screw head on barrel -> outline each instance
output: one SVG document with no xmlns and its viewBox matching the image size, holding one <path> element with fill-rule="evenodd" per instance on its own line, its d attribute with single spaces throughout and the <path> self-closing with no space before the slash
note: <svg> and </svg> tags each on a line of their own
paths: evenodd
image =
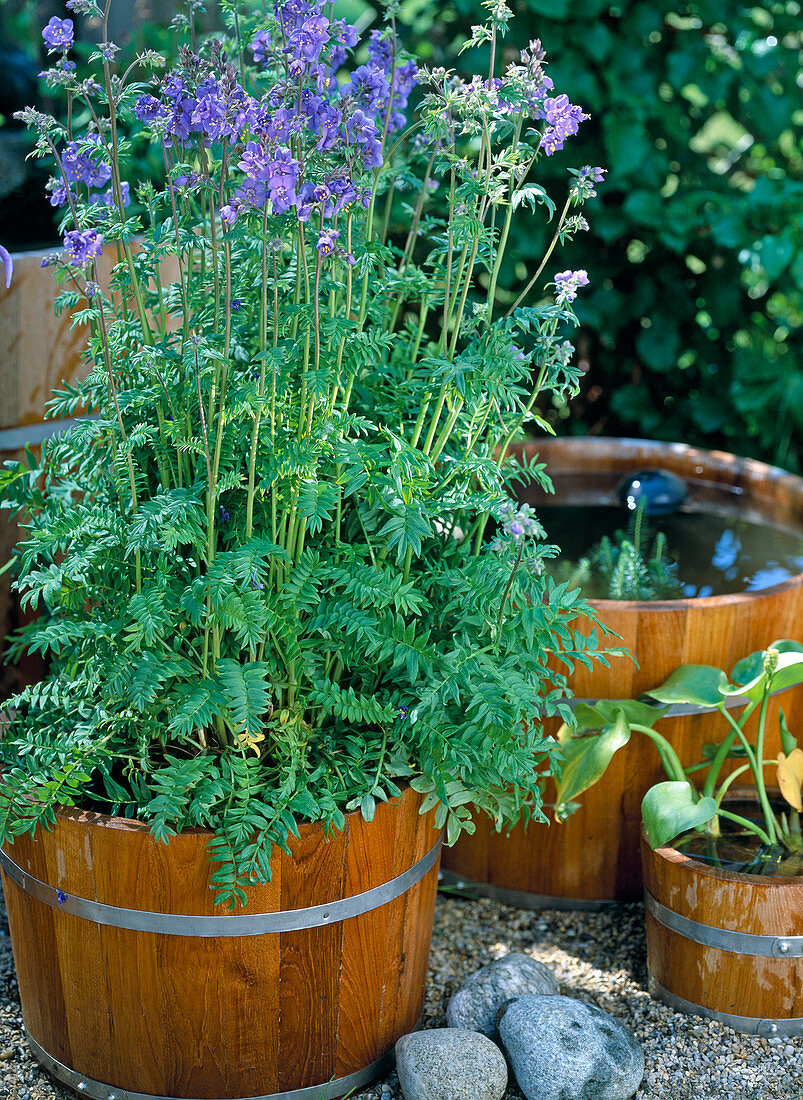
<svg viewBox="0 0 803 1100">
<path fill-rule="evenodd" d="M 618 495 L 621 505 L 634 512 L 644 498 L 645 502 L 644 510 L 648 516 L 667 515 L 679 509 L 688 496 L 688 488 L 684 480 L 670 471 L 657 469 L 643 469 L 630 474 L 621 481 L 617 489 Z"/>
</svg>

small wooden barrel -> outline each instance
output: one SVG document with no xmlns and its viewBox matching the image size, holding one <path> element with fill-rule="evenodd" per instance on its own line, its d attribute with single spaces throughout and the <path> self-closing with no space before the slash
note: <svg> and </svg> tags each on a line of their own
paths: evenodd
<svg viewBox="0 0 803 1100">
<path fill-rule="evenodd" d="M 209 831 L 188 829 L 165 845 L 155 842 L 144 825 L 78 811 L 60 814 L 54 830 L 20 838 L 0 854 L 24 1022 L 34 1054 L 47 1070 L 73 1089 L 96 1100 L 166 1098 L 258 1098 L 262 1100 L 318 1100 L 356 1090 L 390 1067 L 395 1040 L 414 1029 L 422 1011 L 437 883 L 440 839 L 431 814 L 418 816 L 422 797 L 409 790 L 393 804 L 379 804 L 371 824 L 350 813 L 344 831 L 325 838 L 320 825 L 302 825 L 300 840 L 291 840 L 292 858 L 275 849 L 270 884 L 250 888 L 247 907 L 230 912 L 214 906 L 207 849 Z"/>
<path fill-rule="evenodd" d="M 641 895 L 639 840 L 641 799 L 648 788 L 664 777 L 657 753 L 647 738 L 634 733 L 630 743 L 614 757 L 602 781 L 579 797 L 580 809 L 562 824 L 520 826 L 498 834 L 485 814 L 476 815 L 476 832 L 444 851 L 443 865 L 450 881 L 463 881 L 482 893 L 521 907 L 595 908 L 609 900 L 637 900 Z M 658 685 L 681 664 L 713 664 L 729 671 L 737 661 L 783 637 L 803 641 L 803 573 L 762 591 L 668 601 L 590 601 L 602 621 L 622 639 L 609 642 L 629 649 L 639 663 L 625 657 L 611 659 L 610 668 L 597 663 L 589 670 L 577 665 L 570 679 L 570 689 L 578 699 L 633 698 Z M 537 507 L 545 502 L 598 503 L 615 498 L 616 487 L 622 476 L 650 466 L 670 470 L 687 480 L 693 495 L 705 501 L 713 488 L 732 497 L 749 518 L 752 511 L 803 532 L 803 479 L 758 462 L 682 446 L 634 439 L 550 439 L 525 445 L 524 456 L 543 460 L 557 488 L 555 498 L 530 493 L 528 500 Z M 695 714 L 688 708 L 675 708 L 686 712 L 663 720 L 657 728 L 671 741 L 685 766 L 699 762 L 703 743 L 722 740 L 724 720 L 717 713 Z M 774 756 L 780 748 L 777 732 L 777 708 L 782 707 L 792 729 L 803 724 L 803 688 L 777 695 L 770 709 L 768 755 Z M 554 785 L 546 784 L 545 804 L 554 801 Z M 546 732 L 557 732 L 556 723 L 546 726 Z"/>
<path fill-rule="evenodd" d="M 803 878 L 744 875 L 714 868 L 667 847 L 652 851 L 644 835 L 642 839 L 649 984 L 651 995 L 680 1011 L 716 1019 L 738 1031 L 766 1036 L 803 1035 Z"/>
</svg>

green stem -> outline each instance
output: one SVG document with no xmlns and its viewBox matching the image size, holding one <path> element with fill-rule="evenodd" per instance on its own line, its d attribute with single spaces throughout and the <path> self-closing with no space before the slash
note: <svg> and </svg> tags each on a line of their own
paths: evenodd
<svg viewBox="0 0 803 1100">
<path fill-rule="evenodd" d="M 102 342 L 105 364 L 119 428 L 126 456 L 131 492 L 132 511 L 136 512 L 138 505 L 135 474 L 127 436 L 121 414 L 111 363 L 102 297 L 98 295 L 99 316 L 102 334 Z M 141 560 L 139 547 L 135 551 L 135 587 L 138 595 L 141 591 Z"/>
<path fill-rule="evenodd" d="M 764 813 L 767 830 L 774 844 L 777 839 L 777 823 L 769 801 L 762 767 L 758 767 L 756 773 L 756 784 L 760 802 Z M 756 747 L 756 757 L 759 762 L 763 760 L 766 735 L 766 721 L 770 695 L 771 675 L 765 683 L 759 714 Z"/>
<path fill-rule="evenodd" d="M 561 214 L 556 231 L 548 248 L 537 270 L 513 304 L 505 314 L 505 318 L 509 317 L 527 296 L 539 278 L 558 242 L 561 230 L 572 201 L 571 194 L 567 199 Z"/>
<path fill-rule="evenodd" d="M 754 822 L 725 810 L 719 809 L 719 815 L 740 825 L 749 831 L 755 834 L 766 844 L 771 847 L 777 841 L 770 839 L 769 835 Z"/>
<path fill-rule="evenodd" d="M 665 769 L 669 777 L 676 781 L 687 781 L 687 777 L 682 764 L 674 748 L 667 739 L 650 727 L 639 724 L 631 723 L 630 728 L 648 737 L 655 745 L 658 751 Z"/>
<path fill-rule="evenodd" d="M 709 797 L 713 796 L 721 769 L 727 758 L 737 737 L 737 730 L 732 730 L 719 747 L 710 765 L 707 777 L 702 790 L 703 795 Z M 746 721 L 758 703 L 754 701 L 746 706 L 742 716 L 742 723 Z"/>
</svg>

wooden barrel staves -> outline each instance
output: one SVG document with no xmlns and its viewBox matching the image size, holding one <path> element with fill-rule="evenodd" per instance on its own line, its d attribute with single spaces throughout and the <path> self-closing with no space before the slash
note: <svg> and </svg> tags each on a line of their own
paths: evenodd
<svg viewBox="0 0 803 1100">
<path fill-rule="evenodd" d="M 443 860 L 447 881 L 467 883 L 478 893 L 524 907 L 596 908 L 610 900 L 637 900 L 642 889 L 639 853 L 640 803 L 647 789 L 664 777 L 657 753 L 647 738 L 636 735 L 613 759 L 602 781 L 579 797 L 580 809 L 563 824 L 517 826 L 510 832 L 496 833 L 487 816 L 476 815 L 476 832 L 445 851 Z M 712 664 L 729 671 L 738 660 L 782 637 L 803 641 L 803 578 L 803 573 L 763 590 L 708 597 L 657 601 L 590 600 L 602 620 L 637 658 L 612 658 L 609 668 L 597 663 L 590 670 L 577 665 L 570 679 L 570 689 L 578 699 L 633 698 L 659 684 L 680 664 Z M 527 498 L 537 508 L 547 502 L 587 504 L 611 502 L 621 477 L 648 466 L 667 469 L 684 477 L 702 502 L 719 493 L 739 503 L 740 508 L 803 531 L 803 479 L 756 461 L 679 445 L 636 439 L 551 439 L 525 445 L 524 456 L 542 459 L 555 483 L 555 498 L 533 492 Z M 716 713 L 695 714 L 692 707 L 677 708 L 657 728 L 672 742 L 685 767 L 700 761 L 703 743 L 722 739 L 723 719 Z M 803 689 L 797 688 L 775 697 L 770 711 L 768 755 L 774 756 L 780 748 L 777 729 L 777 708 L 782 706 L 791 729 L 803 724 Z M 554 800 L 554 786 L 547 782 L 544 801 L 547 806 Z M 545 731 L 554 733 L 559 723 L 551 723 Z"/>
<path fill-rule="evenodd" d="M 709 866 L 668 847 L 653 851 L 642 837 L 649 986 L 652 996 L 680 1011 L 715 1019 L 738 1031 L 766 1036 L 803 1035 L 803 877 L 778 877 L 741 874 Z"/>
<path fill-rule="evenodd" d="M 157 1100 L 257 1098 L 263 1100 L 322 1100 L 359 1088 L 389 1068 L 396 1039 L 415 1028 L 423 1007 L 441 842 L 431 814 L 419 816 L 421 797 L 408 789 L 398 801 L 378 805 L 372 823 L 350 813 L 344 832 L 325 837 L 319 824 L 301 825 L 299 840 L 291 840 L 292 857 L 274 849 L 271 883 L 250 888 L 247 907 L 232 912 L 213 906 L 207 846 L 211 834 L 204 830 L 186 830 L 166 844 L 156 843 L 144 825 L 79 811 L 59 814 L 54 830 L 20 838 L 0 854 L 24 1022 L 32 1049 L 42 1066 L 68 1086 L 95 1100 Z"/>
</svg>

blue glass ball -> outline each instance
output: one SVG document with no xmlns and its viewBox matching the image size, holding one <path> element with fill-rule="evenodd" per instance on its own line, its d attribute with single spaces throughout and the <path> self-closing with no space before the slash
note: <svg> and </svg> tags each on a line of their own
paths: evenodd
<svg viewBox="0 0 803 1100">
<path fill-rule="evenodd" d="M 658 469 L 644 469 L 630 474 L 620 482 L 617 492 L 622 506 L 632 511 L 636 510 L 642 498 L 646 498 L 645 513 L 650 516 L 666 515 L 678 510 L 688 497 L 688 487 L 683 479 L 670 471 Z"/>
</svg>

